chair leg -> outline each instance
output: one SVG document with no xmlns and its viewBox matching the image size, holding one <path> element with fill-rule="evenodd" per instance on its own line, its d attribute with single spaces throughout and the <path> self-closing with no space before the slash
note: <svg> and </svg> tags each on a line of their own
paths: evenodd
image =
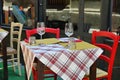
<svg viewBox="0 0 120 80">
<path fill-rule="evenodd" d="M 13 61 L 12 59 L 12 65 L 16 64 L 15 63 L 14 59 Z M 14 72 L 16 72 L 16 69 L 14 65 L 13 68 Z M 13 60 L 14 58 L 14 54 L 10 57 L 12 57 Z"/>
<path fill-rule="evenodd" d="M 21 76 L 21 67 L 20 60 L 19 57 L 17 61 L 19 62 L 17 62 L 18 66 L 19 76 Z"/>
</svg>

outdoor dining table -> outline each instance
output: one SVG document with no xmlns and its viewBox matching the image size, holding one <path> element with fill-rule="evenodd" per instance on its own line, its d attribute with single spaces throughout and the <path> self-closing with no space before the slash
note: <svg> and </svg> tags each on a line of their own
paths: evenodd
<svg viewBox="0 0 120 80">
<path fill-rule="evenodd" d="M 61 39 L 49 38 L 49 39 L 37 40 L 36 39 L 36 44 L 32 45 L 29 45 L 31 44 L 24 42 L 26 41 L 21 41 L 21 46 L 23 53 L 23 55 L 25 63 L 26 71 L 27 75 L 27 79 L 29 80 L 31 74 L 31 70 L 33 65 L 34 59 L 37 58 L 38 60 L 38 80 L 43 80 L 44 76 L 44 66 L 47 66 L 49 68 L 58 75 L 64 80 L 82 80 L 85 75 L 86 74 L 88 73 L 90 68 L 92 65 L 102 53 L 103 51 L 102 49 L 84 41 L 82 41 L 80 40 L 75 42 L 75 46 L 77 46 L 73 49 L 69 49 L 65 47 L 69 44 L 67 42 L 63 42 L 59 40 Z M 45 43 L 42 45 L 40 45 L 40 43 Z M 92 75 L 91 77 L 93 77 Z"/>
<path fill-rule="evenodd" d="M 8 80 L 8 73 L 7 62 L 7 58 L 6 45 L 6 38 L 8 34 L 9 33 L 5 30 L 1 28 L 0 29 L 0 45 L 1 43 L 0 50 L 1 48 L 0 52 L 1 50 L 0 54 L 1 52 L 3 56 L 3 66 L 4 74 L 3 72 L 4 78 L 3 80 Z"/>
</svg>

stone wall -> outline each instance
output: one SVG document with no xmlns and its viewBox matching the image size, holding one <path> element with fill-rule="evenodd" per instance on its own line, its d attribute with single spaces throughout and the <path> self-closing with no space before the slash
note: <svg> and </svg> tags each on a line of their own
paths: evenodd
<svg viewBox="0 0 120 80">
<path fill-rule="evenodd" d="M 79 21 L 79 19 L 78 10 L 72 10 L 70 15 L 70 11 L 65 9 L 66 10 L 57 11 L 55 8 L 52 12 L 52 10 L 47 10 L 48 21 L 49 20 L 56 20 L 67 21 L 69 17 L 71 17 L 71 21 L 74 23 L 78 23 Z M 84 21 L 85 23 L 89 23 L 92 24 L 92 28 L 99 28 L 100 26 L 100 21 L 101 21 L 100 17 L 100 13 L 98 12 L 85 12 L 84 17 Z M 120 14 L 113 13 L 112 18 L 112 28 L 113 30 L 117 28 L 119 25 L 120 27 Z"/>
</svg>

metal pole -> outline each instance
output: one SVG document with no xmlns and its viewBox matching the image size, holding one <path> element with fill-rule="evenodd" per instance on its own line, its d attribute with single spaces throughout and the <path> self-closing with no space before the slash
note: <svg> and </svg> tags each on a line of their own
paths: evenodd
<svg viewBox="0 0 120 80">
<path fill-rule="evenodd" d="M 37 23 L 38 22 L 45 22 L 46 24 L 46 0 L 36 0 L 35 3 L 35 27 Z"/>
<path fill-rule="evenodd" d="M 39 9 L 38 4 L 38 0 L 35 0 L 35 27 L 37 25 L 38 19 L 38 7 Z"/>
<path fill-rule="evenodd" d="M 113 0 L 109 0 L 109 6 L 108 19 L 108 28 L 110 32 L 112 29 L 112 17 L 113 5 Z"/>
<path fill-rule="evenodd" d="M 46 0 L 38 0 L 38 21 L 41 22 L 46 22 Z"/>
<path fill-rule="evenodd" d="M 112 23 L 112 10 L 113 4 L 113 0 L 100 0 L 102 1 L 101 5 L 102 3 L 101 10 L 101 30 L 111 31 Z"/>
<path fill-rule="evenodd" d="M 2 21 L 3 9 L 3 0 L 0 0 L 0 27 L 2 25 Z"/>
<path fill-rule="evenodd" d="M 82 40 L 84 36 L 83 28 L 84 26 L 84 0 L 79 0 L 79 16 L 78 29 L 78 37 L 79 35 Z"/>
</svg>

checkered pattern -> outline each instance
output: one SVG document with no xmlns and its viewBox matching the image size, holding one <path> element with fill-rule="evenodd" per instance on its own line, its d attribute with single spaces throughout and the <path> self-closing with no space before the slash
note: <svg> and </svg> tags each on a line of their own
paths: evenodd
<svg viewBox="0 0 120 80">
<path fill-rule="evenodd" d="M 21 42 L 21 46 L 23 53 L 24 58 L 26 66 L 26 67 L 28 78 L 29 79 L 31 72 L 32 67 L 34 58 L 37 57 L 41 62 L 47 66 L 58 75 L 65 80 L 82 80 L 83 76 L 84 78 L 85 73 L 87 73 L 90 67 L 98 57 L 99 57 L 103 50 L 97 47 L 95 48 L 87 49 L 87 47 L 86 45 L 86 49 L 80 50 L 72 50 L 66 49 L 62 46 L 57 44 L 48 45 L 38 46 L 32 46 L 26 45 L 26 43 L 25 42 Z"/>
<path fill-rule="evenodd" d="M 3 39 L 7 36 L 8 32 L 3 30 L 4 29 L 0 29 L 0 43 L 1 43 Z"/>
</svg>

